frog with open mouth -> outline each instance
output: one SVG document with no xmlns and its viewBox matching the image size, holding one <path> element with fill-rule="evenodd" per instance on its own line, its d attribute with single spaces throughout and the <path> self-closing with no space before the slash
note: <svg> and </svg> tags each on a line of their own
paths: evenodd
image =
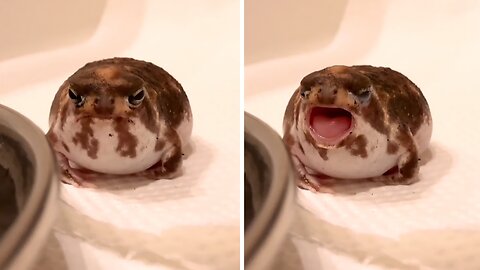
<svg viewBox="0 0 480 270">
<path fill-rule="evenodd" d="M 428 148 L 432 133 L 432 119 L 428 103 L 419 88 L 404 75 L 389 68 L 368 66 L 342 66 L 338 65 L 314 72 L 304 77 L 288 103 L 284 116 L 283 127 L 284 133 L 283 140 L 290 152 L 295 166 L 300 176 L 298 186 L 315 191 L 330 191 L 327 184 L 344 179 L 368 179 L 388 184 L 410 184 L 416 181 L 419 170 L 419 155 Z"/>
</svg>

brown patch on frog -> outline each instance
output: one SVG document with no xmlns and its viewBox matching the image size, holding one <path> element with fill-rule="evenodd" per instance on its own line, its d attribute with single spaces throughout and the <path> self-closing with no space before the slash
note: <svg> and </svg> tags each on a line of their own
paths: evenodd
<svg viewBox="0 0 480 270">
<path fill-rule="evenodd" d="M 152 103 L 157 106 L 158 113 L 161 118 L 165 119 L 167 125 L 174 128 L 178 127 L 183 120 L 186 114 L 190 113 L 189 107 L 190 107 L 188 99 L 180 83 L 163 69 L 151 63 L 127 58 L 117 58 L 118 62 L 124 64 L 127 70 L 140 77 L 146 82 L 146 87 L 148 87 L 155 90 L 157 94 L 156 100 L 152 100 Z"/>
<path fill-rule="evenodd" d="M 354 66 L 355 69 L 369 77 L 379 98 L 379 102 L 381 106 L 388 109 L 386 112 L 389 116 L 390 121 L 407 125 L 414 136 L 421 126 L 428 112 L 428 103 L 418 87 L 404 75 L 389 68 L 366 66 Z"/>
<path fill-rule="evenodd" d="M 65 102 L 65 95 L 64 97 L 65 90 L 67 86 L 67 82 L 64 82 L 59 88 L 56 94 L 55 95 L 50 108 L 49 119 L 49 123 L 52 124 L 59 120 L 58 118 L 60 115 L 62 108 L 66 107 Z"/>
<path fill-rule="evenodd" d="M 336 97 L 335 95 L 326 95 L 318 94 L 317 97 L 317 101 L 319 104 L 326 105 L 331 105 L 335 103 Z"/>
<path fill-rule="evenodd" d="M 350 67 L 342 66 L 335 66 L 327 69 L 334 75 L 336 83 L 338 88 L 342 88 L 355 95 L 359 95 L 363 90 L 369 88 L 371 85 L 369 78 L 361 73 Z"/>
<path fill-rule="evenodd" d="M 167 89 L 163 89 L 161 88 L 156 90 L 158 94 L 156 102 L 158 112 L 160 116 L 164 118 L 168 126 L 175 128 L 178 127 L 183 120 L 187 111 L 188 101 L 187 97 L 183 91 L 178 91 L 178 89 L 173 89 L 171 88 Z"/>
<path fill-rule="evenodd" d="M 70 152 L 70 150 L 68 146 L 69 145 L 67 145 L 63 142 L 62 141 L 62 145 L 64 149 L 66 152 Z"/>
<path fill-rule="evenodd" d="M 72 142 L 76 145 L 80 144 L 81 148 L 87 151 L 87 154 L 90 158 L 95 159 L 97 158 L 98 149 L 99 147 L 99 143 L 97 139 L 93 137 L 94 135 L 91 125 L 94 121 L 90 118 L 83 118 L 79 120 L 81 126 L 81 130 L 73 135 Z"/>
<path fill-rule="evenodd" d="M 119 119 L 115 119 L 113 123 L 115 132 L 117 132 L 118 142 L 116 150 L 121 156 L 133 158 L 137 156 L 136 148 L 138 144 L 138 140 L 129 130 L 129 125 L 130 121 L 125 121 L 125 119 Z"/>
<path fill-rule="evenodd" d="M 174 151 L 170 157 L 166 160 L 161 160 L 159 161 L 144 172 L 144 175 L 153 179 L 158 179 L 156 178 L 167 176 L 172 173 L 178 170 L 182 163 L 182 155 L 181 151 L 179 147 L 176 147 L 172 150 Z"/>
<path fill-rule="evenodd" d="M 322 70 L 311 73 L 303 78 L 301 81 L 300 92 L 310 91 L 308 98 L 310 102 L 320 105 L 329 105 L 335 103 L 336 94 L 333 93 L 338 89 L 338 87 L 335 76 L 326 69 Z"/>
<path fill-rule="evenodd" d="M 301 87 L 300 91 L 310 90 L 313 92 L 317 92 L 319 93 L 327 89 L 336 88 L 336 85 L 333 73 L 329 72 L 329 68 L 327 68 L 322 70 L 313 72 L 309 74 L 302 79 L 300 83 Z M 311 89 L 316 88 L 318 89 Z"/>
<path fill-rule="evenodd" d="M 283 142 L 284 142 L 286 146 L 293 146 L 295 142 L 293 137 L 290 133 L 290 131 L 286 131 L 284 134 L 283 138 Z"/>
<path fill-rule="evenodd" d="M 160 126 L 159 128 L 158 112 L 157 114 L 150 99 L 145 99 L 142 104 L 142 108 L 133 109 L 135 110 L 139 110 L 138 112 L 138 116 L 141 122 L 147 129 L 153 133 L 157 134 L 159 131 Z"/>
<path fill-rule="evenodd" d="M 357 136 L 351 134 L 345 138 L 339 145 L 339 147 L 345 147 L 351 154 L 365 158 L 368 156 L 367 149 L 367 140 L 365 136 L 361 135 Z"/>
<path fill-rule="evenodd" d="M 314 72 L 304 77 L 301 82 L 301 91 L 312 91 L 311 97 L 312 95 L 311 101 L 320 105 L 325 105 L 338 104 L 336 101 L 337 94 L 347 92 L 357 95 L 361 93 L 365 89 L 369 88 L 371 85 L 369 78 L 361 73 L 350 67 L 344 66 L 332 66 L 319 71 Z"/>
<path fill-rule="evenodd" d="M 176 147 L 175 150 L 174 154 L 163 164 L 163 168 L 164 168 L 166 173 L 171 173 L 176 171 L 179 167 L 182 161 L 182 154 L 179 147 Z"/>
<path fill-rule="evenodd" d="M 157 143 L 155 149 L 156 151 L 160 151 L 164 150 L 164 145 L 165 147 L 166 142 L 168 142 L 172 143 L 172 147 L 181 149 L 181 142 L 179 137 L 176 131 L 173 129 L 167 127 L 164 134 L 164 138 L 163 140 L 159 138 L 157 141 Z"/>
<path fill-rule="evenodd" d="M 385 117 L 384 112 L 382 108 L 382 106 L 374 96 L 372 96 L 370 102 L 371 103 L 367 106 L 362 108 L 361 111 L 362 117 L 376 130 L 380 133 L 387 135 L 389 134 L 389 129 L 385 121 Z"/>
<path fill-rule="evenodd" d="M 168 140 L 172 145 L 172 149 L 167 149 L 167 151 L 173 151 L 170 156 L 167 160 L 162 159 L 149 169 L 148 168 L 149 173 L 153 174 L 155 176 L 161 176 L 175 172 L 179 168 L 182 163 L 182 155 L 181 150 L 182 148 L 180 139 L 177 133 L 172 129 L 168 129 L 165 134 L 165 140 L 162 140 L 164 145 Z M 160 151 L 164 150 L 163 146 L 159 149 L 154 149 Z M 159 139 L 157 142 L 161 141 Z"/>
<path fill-rule="evenodd" d="M 104 96 L 99 96 L 101 97 L 96 97 L 94 100 L 93 110 L 95 114 L 104 117 L 112 117 L 112 115 L 115 109 L 114 103 L 114 99 L 112 97 Z"/>
<path fill-rule="evenodd" d="M 290 130 L 293 124 L 294 119 L 294 115 L 296 100 L 298 93 L 299 90 L 297 89 L 289 100 L 289 101 L 285 110 L 283 120 L 283 129 L 284 133 L 290 132 Z"/>
<path fill-rule="evenodd" d="M 389 112 L 390 116 L 394 119 L 401 123 L 405 123 L 409 125 L 412 134 L 416 134 L 416 133 L 421 126 L 424 120 L 424 113 L 422 108 L 418 104 L 418 100 L 413 99 L 412 95 L 408 96 L 401 95 L 390 99 L 388 104 Z"/>
<path fill-rule="evenodd" d="M 291 129 L 295 121 L 295 124 L 299 123 L 298 122 L 298 111 L 297 107 L 299 94 L 299 89 L 297 89 L 294 93 L 290 99 L 288 103 L 284 114 L 283 123 L 283 130 L 284 134 L 282 139 L 285 145 L 289 147 L 293 146 L 295 142 L 294 138 L 291 134 Z"/>
<path fill-rule="evenodd" d="M 298 94 L 295 100 L 294 112 L 295 122 L 295 129 L 299 130 L 298 129 L 299 122 L 300 116 L 300 112 L 305 108 L 304 104 L 302 104 L 301 96 L 299 95 Z"/>
<path fill-rule="evenodd" d="M 389 141 L 387 144 L 387 153 L 390 154 L 394 154 L 398 152 L 399 148 L 398 144 L 394 143 Z"/>
<path fill-rule="evenodd" d="M 416 150 L 413 137 L 411 134 L 411 133 L 406 126 L 400 126 L 396 136 L 397 139 L 400 144 L 401 145 L 407 149 L 407 151 L 411 151 L 409 152 Z"/>
<path fill-rule="evenodd" d="M 416 154 L 412 154 L 414 155 L 408 159 L 408 160 L 399 170 L 401 175 L 406 178 L 411 178 L 415 176 L 418 166 L 418 159 Z"/>
<path fill-rule="evenodd" d="M 63 104 L 65 105 L 60 108 L 60 128 L 63 132 L 65 124 L 67 119 L 67 115 L 69 111 L 68 104 Z"/>
<path fill-rule="evenodd" d="M 396 137 L 400 144 L 406 148 L 409 155 L 408 159 L 405 164 L 404 164 L 398 169 L 401 175 L 406 178 L 412 178 L 417 171 L 418 167 L 418 154 L 416 146 L 411 132 L 406 125 L 400 125 L 399 129 Z"/>
<path fill-rule="evenodd" d="M 72 75 L 68 80 L 76 83 L 76 91 L 80 94 L 101 94 L 110 97 L 115 95 L 120 96 L 127 96 L 132 94 L 143 86 L 149 91 L 153 91 L 158 95 L 150 95 L 157 98 L 152 97 L 150 107 L 157 107 L 158 117 L 164 119 L 167 125 L 174 128 L 178 127 L 183 120 L 185 116 L 190 117 L 191 115 L 189 101 L 181 85 L 171 75 L 161 68 L 151 63 L 130 58 L 111 58 L 88 63 Z M 154 131 L 155 127 L 147 118 L 152 112 L 151 108 L 147 108 L 146 116 L 142 118 L 147 128 Z"/>
<path fill-rule="evenodd" d="M 309 132 L 305 132 L 304 134 L 306 139 L 310 144 L 316 148 L 320 156 L 323 160 L 328 160 L 328 159 L 327 152 L 328 154 L 328 149 L 319 147 L 318 148 L 316 140 L 313 137 Z M 303 148 L 302 149 L 303 151 Z"/>
<path fill-rule="evenodd" d="M 58 141 L 58 137 L 55 133 L 50 130 L 51 131 L 47 132 L 46 136 L 48 140 L 52 146 L 56 144 Z"/>
<path fill-rule="evenodd" d="M 317 150 L 319 154 L 323 160 L 328 160 L 328 159 L 327 152 L 328 154 L 328 149 L 324 148 L 317 148 Z"/>
<path fill-rule="evenodd" d="M 296 110 L 295 105 L 296 107 L 296 103 L 298 92 L 300 90 L 297 89 L 290 99 L 287 106 L 284 114 L 283 123 L 283 133 L 284 131 L 283 142 L 288 146 L 292 146 L 294 143 L 294 139 L 292 135 L 291 134 L 291 129 L 294 121 L 297 121 L 293 119 L 295 116 L 296 119 L 297 115 L 294 116 Z"/>
<path fill-rule="evenodd" d="M 160 139 L 157 136 L 157 138 L 155 146 L 155 151 L 157 151 L 157 152 L 162 150 L 164 147 L 166 143 L 164 140 Z"/>
</svg>

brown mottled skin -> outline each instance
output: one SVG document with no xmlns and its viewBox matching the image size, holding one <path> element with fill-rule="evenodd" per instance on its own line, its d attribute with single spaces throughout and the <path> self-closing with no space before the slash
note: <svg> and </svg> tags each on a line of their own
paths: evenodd
<svg viewBox="0 0 480 270">
<path fill-rule="evenodd" d="M 426 100 L 417 86 L 406 77 L 400 73 L 389 68 L 362 65 L 349 67 L 337 66 L 312 73 L 305 77 L 301 82 L 300 92 L 310 90 L 314 87 L 325 88 L 335 88 L 344 89 L 353 94 L 359 96 L 364 89 L 373 86 L 378 96 L 373 96 L 369 105 L 362 109 L 362 114 L 372 126 L 381 133 L 385 134 L 389 134 L 389 129 L 385 119 L 389 116 L 390 122 L 403 124 L 415 134 L 418 130 L 423 120 L 426 116 L 426 110 L 428 110 L 428 105 Z M 318 101 L 323 104 L 332 104 L 336 101 L 333 95 Z M 348 108 L 353 111 L 357 111 L 358 107 L 354 104 L 349 104 Z M 389 108 L 385 112 L 381 108 Z"/>
<path fill-rule="evenodd" d="M 327 155 L 328 149 L 323 148 L 319 148 L 317 149 L 320 155 L 323 160 L 328 160 L 328 156 Z M 309 132 L 304 132 L 304 135 L 309 143 L 313 145 L 317 144 L 316 143 L 316 141 Z M 304 150 L 301 151 L 304 152 Z"/>
<path fill-rule="evenodd" d="M 137 117 L 148 130 L 154 133 L 159 133 L 159 121 L 165 122 L 168 138 L 173 144 L 174 151 L 170 160 L 154 165 L 149 171 L 142 173 L 152 178 L 160 177 L 176 170 L 181 166 L 182 159 L 177 157 L 182 156 L 180 139 L 175 132 L 167 132 L 177 128 L 186 118 L 191 119 L 190 105 L 187 96 L 179 82 L 163 69 L 151 63 L 130 58 L 111 58 L 88 63 L 73 74 L 62 84 L 55 96 L 51 107 L 49 121 L 51 128 L 47 134 L 52 146 L 56 143 L 57 137 L 53 130 L 53 124 L 58 122 L 62 131 L 68 117 L 73 115 L 81 124 L 81 131 L 77 132 L 71 141 L 76 145 L 80 145 L 91 159 L 97 159 L 99 143 L 93 136 L 92 124 L 94 119 L 108 119 L 113 120 L 113 127 L 117 134 L 109 134 L 110 137 L 117 136 L 118 140 L 116 150 L 120 156 L 134 158 L 136 157 L 138 140 L 129 130 L 129 126 L 134 125 L 131 117 Z M 125 100 L 141 88 L 145 89 L 145 97 L 138 107 L 130 107 Z M 75 105 L 69 97 L 69 89 L 73 89 L 79 96 L 86 97 L 85 102 L 81 107 Z M 156 151 L 162 151 L 165 142 L 157 137 Z M 71 177 L 74 168 L 64 168 L 64 176 Z M 68 146 L 63 142 L 63 150 L 69 151 Z"/>
<path fill-rule="evenodd" d="M 364 158 L 368 157 L 367 145 L 369 138 L 363 135 L 350 132 L 338 145 L 327 147 L 319 146 L 308 130 L 300 130 L 299 123 L 307 119 L 299 119 L 300 112 L 307 110 L 309 104 L 317 104 L 316 106 L 329 106 L 340 107 L 352 113 L 360 115 L 374 129 L 385 136 L 388 141 L 387 154 L 396 154 L 401 146 L 407 149 L 408 154 L 404 155 L 398 164 L 399 168 L 397 175 L 389 175 L 388 180 L 383 177 L 381 181 L 395 183 L 409 183 L 418 171 L 418 152 L 413 138 L 425 122 L 431 123 L 431 118 L 427 101 L 418 87 L 406 77 L 400 73 L 389 68 L 363 65 L 359 66 L 334 66 L 309 74 L 301 80 L 300 86 L 291 97 L 286 109 L 284 119 L 284 142 L 291 150 L 298 139 L 292 135 L 291 130 L 298 130 L 303 133 L 305 140 L 314 146 L 323 160 L 328 160 L 328 153 L 331 148 L 340 148 L 345 147 L 352 155 Z M 372 151 L 376 148 L 371 146 Z"/>
<path fill-rule="evenodd" d="M 118 119 L 118 120 L 114 122 L 114 130 L 117 132 L 119 141 L 116 147 L 116 151 L 122 156 L 127 156 L 133 158 L 136 156 L 136 149 L 138 142 L 138 138 L 133 135 L 129 131 L 128 121 L 122 119 Z"/>
<path fill-rule="evenodd" d="M 362 156 L 360 157 L 365 158 L 368 156 L 366 148 L 367 140 L 365 136 L 363 135 L 359 135 L 355 137 L 350 135 L 345 138 L 340 144 L 340 146 L 343 146 L 350 151 L 351 154 L 357 156 Z"/>
<path fill-rule="evenodd" d="M 98 140 L 94 138 L 93 137 L 93 130 L 91 126 L 93 119 L 89 117 L 87 118 L 81 118 L 79 122 L 81 123 L 82 127 L 82 128 L 81 132 L 77 132 L 73 138 L 72 139 L 72 140 L 75 145 L 80 144 L 82 148 L 86 150 L 87 151 L 87 155 L 91 157 L 92 159 L 96 159 L 97 157 L 98 145 Z"/>
<path fill-rule="evenodd" d="M 173 128 L 177 127 L 181 122 L 185 113 L 188 113 L 188 98 L 177 80 L 161 68 L 151 63 L 130 58 L 113 58 L 92 62 L 87 64 L 72 75 L 64 82 L 55 96 L 50 112 L 50 122 L 55 121 L 59 111 L 62 123 L 68 113 L 83 114 L 87 116 L 88 114 L 103 115 L 111 118 L 110 114 L 116 112 L 115 107 L 111 100 L 112 97 L 124 97 L 130 95 L 144 84 L 152 101 L 147 103 L 143 103 L 136 111 L 141 116 L 147 127 L 153 131 L 156 129 L 153 114 L 153 106 L 158 106 L 159 110 L 158 117 L 162 118 Z M 67 106 L 58 107 L 63 103 L 66 103 L 68 96 L 67 92 L 70 86 L 79 94 L 87 96 L 96 95 L 99 97 L 92 102 L 97 102 L 102 106 L 93 107 L 83 110 L 76 110 L 75 105 L 71 103 Z M 120 83 L 112 84 L 111 81 L 121 77 Z M 135 113 L 127 111 L 125 107 L 123 111 L 126 115 Z M 97 72 L 103 68 L 104 72 Z M 175 91 L 180 88 L 183 91 Z M 119 113 L 123 113 L 120 109 Z"/>
<path fill-rule="evenodd" d="M 389 142 L 387 146 L 387 151 L 389 154 L 393 154 L 397 152 L 399 148 L 399 146 L 395 143 Z"/>
</svg>

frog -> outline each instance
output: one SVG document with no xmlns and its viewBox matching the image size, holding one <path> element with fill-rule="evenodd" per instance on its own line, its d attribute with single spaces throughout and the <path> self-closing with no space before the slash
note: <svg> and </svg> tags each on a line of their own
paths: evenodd
<svg viewBox="0 0 480 270">
<path fill-rule="evenodd" d="M 46 136 L 56 157 L 60 179 L 64 183 L 79 187 L 96 187 L 95 181 L 103 178 L 114 177 L 120 178 L 137 177 L 150 179 L 175 178 L 180 174 L 185 154 L 189 148 L 193 126 L 192 110 L 186 93 L 180 83 L 164 69 L 150 62 L 126 57 L 115 57 L 89 62 L 77 70 L 62 83 L 54 97 L 50 108 L 49 121 L 49 128 Z"/>
<path fill-rule="evenodd" d="M 317 192 L 332 192 L 329 186 L 343 180 L 362 180 L 373 181 L 388 185 L 409 185 L 418 181 L 420 155 L 427 150 L 432 136 L 432 118 L 428 102 L 419 87 L 404 75 L 390 68 L 367 65 L 334 65 L 312 72 L 304 77 L 288 102 L 283 119 L 283 141 L 289 152 L 298 175 L 297 185 L 301 188 Z"/>
</svg>

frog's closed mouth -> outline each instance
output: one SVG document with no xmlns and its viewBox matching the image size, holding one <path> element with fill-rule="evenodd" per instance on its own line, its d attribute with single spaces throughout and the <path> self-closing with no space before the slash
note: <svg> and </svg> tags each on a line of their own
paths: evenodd
<svg viewBox="0 0 480 270">
<path fill-rule="evenodd" d="M 352 114 L 348 111 L 344 109 L 336 107 L 313 107 L 310 112 L 309 121 L 310 129 L 315 136 L 318 143 L 323 144 L 329 145 L 333 145 L 338 143 L 347 136 L 353 127 L 353 123 Z"/>
</svg>

